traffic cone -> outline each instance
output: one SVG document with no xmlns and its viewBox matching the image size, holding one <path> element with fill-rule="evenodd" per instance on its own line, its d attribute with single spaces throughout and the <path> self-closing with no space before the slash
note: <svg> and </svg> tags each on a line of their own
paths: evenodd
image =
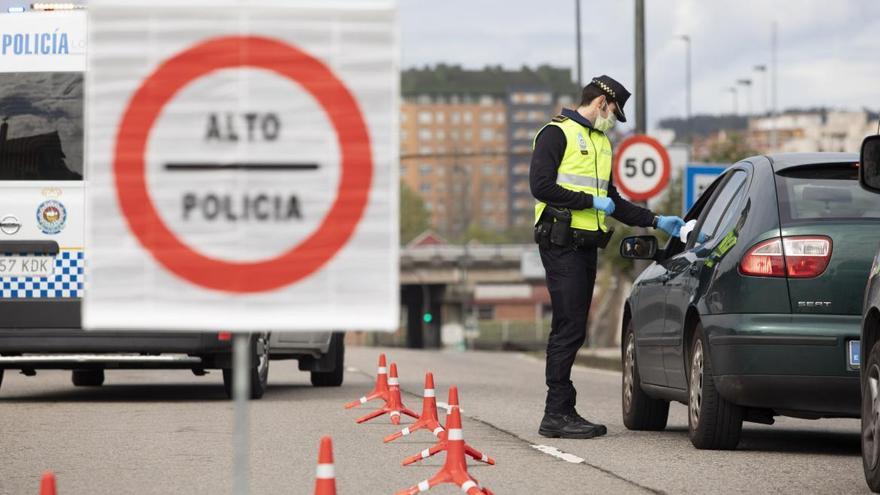
<svg viewBox="0 0 880 495">
<path fill-rule="evenodd" d="M 379 357 L 379 361 L 374 389 L 366 395 L 359 399 L 346 404 L 344 408 L 348 409 L 353 408 L 372 400 L 379 399 L 388 400 L 388 386 L 386 362 L 386 355 L 382 352 Z"/>
<path fill-rule="evenodd" d="M 447 418 L 446 426 L 447 440 L 447 453 L 444 465 L 434 476 L 407 489 L 399 491 L 396 495 L 414 495 L 444 483 L 451 483 L 457 485 L 465 493 L 469 495 L 493 495 L 490 490 L 480 488 L 478 482 L 467 471 L 467 463 L 465 457 L 465 444 L 463 437 L 460 412 L 455 406 Z M 450 390 L 450 395 L 455 389 L 457 394 L 456 387 L 452 386 Z"/>
<path fill-rule="evenodd" d="M 419 418 L 417 414 L 404 406 L 401 399 L 396 363 L 392 363 L 390 367 L 390 372 L 388 380 L 388 384 L 389 388 L 385 405 L 381 408 L 356 420 L 359 424 L 389 413 L 392 424 L 400 424 L 400 415 L 405 414 L 414 418 Z"/>
<path fill-rule="evenodd" d="M 439 422 L 435 394 L 433 375 L 431 372 L 427 372 L 425 378 L 422 413 L 415 423 L 385 438 L 384 442 L 389 442 L 401 437 L 406 436 L 420 429 L 425 429 L 431 431 L 436 438 L 445 431 Z"/>
<path fill-rule="evenodd" d="M 56 482 L 55 477 L 53 473 L 48 471 L 43 474 L 41 479 L 40 488 L 40 495 L 56 495 Z"/>
<path fill-rule="evenodd" d="M 405 466 L 409 465 L 432 456 L 442 451 L 447 450 L 447 436 L 445 430 L 438 435 L 439 442 L 431 447 L 405 459 L 401 465 Z M 495 465 L 495 460 L 465 443 L 464 450 L 466 454 L 475 460 L 491 465 Z M 450 407 L 450 415 L 453 411 L 457 411 L 460 417 L 460 411 L 457 387 L 452 386 L 449 390 L 448 397 L 448 403 Z"/>
<path fill-rule="evenodd" d="M 335 472 L 332 449 L 332 440 L 328 435 L 321 439 L 316 472 L 315 495 L 336 495 Z"/>
</svg>

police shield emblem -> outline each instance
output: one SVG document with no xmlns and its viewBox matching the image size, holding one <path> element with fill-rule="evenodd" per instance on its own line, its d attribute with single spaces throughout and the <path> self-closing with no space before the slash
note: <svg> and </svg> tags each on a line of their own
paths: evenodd
<svg viewBox="0 0 880 495">
<path fill-rule="evenodd" d="M 586 141 L 583 135 L 582 134 L 578 134 L 578 142 L 581 154 L 584 155 L 588 155 L 588 146 Z"/>
</svg>

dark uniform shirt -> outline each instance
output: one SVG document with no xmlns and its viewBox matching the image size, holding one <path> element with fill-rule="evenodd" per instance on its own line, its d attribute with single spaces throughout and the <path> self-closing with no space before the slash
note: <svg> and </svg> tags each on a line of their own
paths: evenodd
<svg viewBox="0 0 880 495">
<path fill-rule="evenodd" d="M 580 210 L 593 208 L 593 196 L 584 192 L 568 190 L 556 183 L 558 167 L 562 160 L 567 143 L 564 133 L 559 127 L 550 125 L 544 128 L 537 137 L 530 167 L 530 187 L 533 196 L 540 201 L 556 207 Z M 649 210 L 631 203 L 622 198 L 613 183 L 612 176 L 608 188 L 608 197 L 613 200 L 615 207 L 612 217 L 628 225 L 642 227 L 649 227 L 653 224 L 654 214 Z M 574 110 L 563 109 L 562 114 L 594 132 L 591 122 Z"/>
</svg>

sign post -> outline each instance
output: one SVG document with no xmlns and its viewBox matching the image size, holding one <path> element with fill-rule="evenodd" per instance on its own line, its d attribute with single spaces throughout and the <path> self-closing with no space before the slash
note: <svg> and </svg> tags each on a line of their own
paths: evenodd
<svg viewBox="0 0 880 495">
<path fill-rule="evenodd" d="M 399 80 L 395 10 L 389 5 L 301 6 L 293 2 L 228 0 L 183 3 L 97 0 L 90 3 L 87 91 L 89 190 L 87 204 L 87 284 L 83 305 L 83 327 L 90 330 L 233 331 L 233 387 L 235 400 L 234 493 L 248 493 L 248 410 L 253 333 L 289 331 L 394 330 L 398 324 L 398 158 L 397 131 Z"/>
</svg>

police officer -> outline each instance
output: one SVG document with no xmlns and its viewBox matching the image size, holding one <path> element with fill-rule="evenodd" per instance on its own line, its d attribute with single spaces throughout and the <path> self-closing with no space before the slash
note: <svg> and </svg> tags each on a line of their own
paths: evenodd
<svg viewBox="0 0 880 495">
<path fill-rule="evenodd" d="M 610 236 L 605 220 L 608 215 L 630 226 L 653 227 L 677 236 L 684 221 L 678 217 L 654 215 L 651 211 L 624 200 L 614 186 L 612 176 L 612 146 L 606 134 L 614 127 L 616 120 L 626 122 L 623 107 L 631 94 L 618 82 L 605 75 L 594 78 L 582 91 L 582 97 L 577 110 L 566 109 L 540 130 L 535 139 L 530 169 L 530 185 L 533 196 L 537 199 L 535 237 L 538 242 L 552 304 L 552 321 L 546 355 L 546 383 L 548 388 L 544 416 L 538 432 L 544 437 L 589 438 L 604 435 L 607 431 L 605 426 L 587 421 L 575 411 L 576 391 L 570 379 L 571 370 L 576 354 L 586 340 L 587 321 L 597 269 L 597 249 L 606 245 Z"/>
</svg>

